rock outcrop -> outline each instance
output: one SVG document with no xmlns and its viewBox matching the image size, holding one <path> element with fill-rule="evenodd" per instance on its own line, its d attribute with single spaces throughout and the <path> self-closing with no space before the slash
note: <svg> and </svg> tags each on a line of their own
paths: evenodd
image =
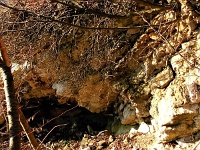
<svg viewBox="0 0 200 150">
<path fill-rule="evenodd" d="M 139 35 L 139 31 L 134 30 L 133 34 L 130 30 L 124 34 L 132 43 L 132 47 L 123 43 L 111 51 L 108 51 L 102 48 L 101 51 L 87 51 L 91 45 L 88 45 L 88 37 L 89 33 L 80 33 L 82 36 L 77 39 L 77 45 L 71 49 L 71 53 L 68 48 L 63 48 L 56 53 L 56 56 L 52 56 L 51 52 L 43 50 L 39 56 L 35 56 L 38 61 L 34 64 L 28 60 L 26 64 L 19 64 L 13 71 L 15 79 L 15 83 L 18 88 L 19 97 L 24 101 L 34 98 L 40 98 L 50 96 L 56 96 L 60 104 L 76 101 L 79 106 L 87 108 L 91 112 L 99 113 L 108 111 L 118 116 L 122 124 L 127 124 L 131 125 L 144 123 L 145 122 L 152 125 L 156 133 L 158 142 L 166 142 L 198 132 L 200 129 L 200 64 L 200 31 L 199 27 L 200 21 L 199 13 L 193 10 L 187 1 L 180 1 L 181 9 L 180 14 L 183 18 L 176 20 L 177 15 L 175 11 L 171 10 L 166 11 L 165 14 L 161 13 L 151 20 L 152 25 L 162 23 L 163 20 L 168 21 L 172 21 L 171 25 L 163 24 L 158 28 L 149 27 L 143 34 Z M 20 77 L 26 71 L 26 76 Z M 145 20 L 141 20 L 141 25 Z M 45 43 L 40 47 L 45 47 Z"/>
</svg>

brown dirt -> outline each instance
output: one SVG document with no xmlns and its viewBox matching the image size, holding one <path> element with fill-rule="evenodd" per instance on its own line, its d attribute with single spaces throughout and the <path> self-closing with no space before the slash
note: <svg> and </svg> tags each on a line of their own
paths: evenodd
<svg viewBox="0 0 200 150">
<path fill-rule="evenodd" d="M 96 135 L 92 136 L 92 135 L 85 134 L 81 141 L 77 141 L 73 140 L 69 141 L 62 141 L 50 143 L 42 144 L 42 149 L 45 150 L 159 150 L 163 149 L 170 150 L 196 150 L 200 149 L 200 146 L 198 145 L 199 141 L 192 141 L 191 143 L 177 142 L 175 141 L 170 143 L 160 144 L 156 143 L 154 134 L 138 134 L 132 137 L 128 134 L 117 136 L 115 137 L 111 135 L 106 131 L 101 131 Z M 30 145 L 30 143 L 22 141 L 21 146 L 21 150 L 27 150 L 32 149 Z M 8 139 L 7 139 L 0 144 L 0 149 L 4 150 L 8 149 Z"/>
</svg>

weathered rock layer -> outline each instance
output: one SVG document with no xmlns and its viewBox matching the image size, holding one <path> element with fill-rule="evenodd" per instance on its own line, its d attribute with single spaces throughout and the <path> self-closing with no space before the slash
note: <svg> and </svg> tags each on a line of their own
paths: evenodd
<svg viewBox="0 0 200 150">
<path fill-rule="evenodd" d="M 128 124 L 133 125 L 145 122 L 152 125 L 157 135 L 158 141 L 165 142 L 173 140 L 177 138 L 192 134 L 200 130 L 200 112 L 199 108 L 200 98 L 200 28 L 199 30 L 200 19 L 199 14 L 195 11 L 184 1 L 180 1 L 182 19 L 170 24 L 161 25 L 158 29 L 149 27 L 136 41 L 131 48 L 125 44 L 110 51 L 103 50 L 95 53 L 88 57 L 85 56 L 86 52 L 85 50 L 88 46 L 88 34 L 84 34 L 78 38 L 77 44 L 70 53 L 68 48 L 60 50 L 54 57 L 47 51 L 42 51 L 38 63 L 33 67 L 33 63 L 28 61 L 24 64 L 19 64 L 13 65 L 13 71 L 15 78 L 16 87 L 18 87 L 19 97 L 24 101 L 33 98 L 40 98 L 50 96 L 57 96 L 59 103 L 67 103 L 71 101 L 76 101 L 80 107 L 84 107 L 93 112 L 100 113 L 108 110 L 120 118 L 122 124 Z M 172 11 L 167 11 L 158 15 L 150 22 L 153 24 L 159 24 L 164 20 L 169 21 L 176 20 L 176 12 Z M 131 38 L 137 38 L 130 30 L 125 34 Z M 34 68 L 25 74 L 27 75 L 21 78 L 27 68 L 33 68 Z"/>
</svg>

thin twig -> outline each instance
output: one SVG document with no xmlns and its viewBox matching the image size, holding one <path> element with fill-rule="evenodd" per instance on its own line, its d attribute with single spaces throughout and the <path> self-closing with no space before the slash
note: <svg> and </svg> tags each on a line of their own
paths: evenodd
<svg viewBox="0 0 200 150">
<path fill-rule="evenodd" d="M 65 126 L 69 124 L 59 124 L 61 125 L 57 125 L 52 128 L 46 135 L 42 140 L 38 147 L 36 150 L 38 150 L 38 148 L 40 148 L 42 144 L 44 141 L 52 131 L 56 128 L 61 126 Z"/>
<path fill-rule="evenodd" d="M 200 141 L 198 141 L 196 145 L 192 148 L 192 150 L 196 150 L 196 148 L 200 145 Z"/>
<path fill-rule="evenodd" d="M 65 111 L 59 115 L 51 119 L 45 123 L 41 126 L 38 128 L 41 128 L 48 124 L 59 117 L 72 110 L 78 107 L 78 105 L 77 105 L 73 107 L 72 108 Z M 36 130 L 32 131 L 33 132 Z"/>
<path fill-rule="evenodd" d="M 63 21 L 61 21 L 52 17 L 47 16 L 39 14 L 33 12 L 28 10 L 20 9 L 9 6 L 8 5 L 1 2 L 0 1 L 0 5 L 1 5 L 8 8 L 13 9 L 11 10 L 26 12 L 33 15 L 34 16 L 39 18 L 41 19 L 37 19 L 34 21 L 38 22 L 55 22 L 72 27 L 82 29 L 99 30 L 127 30 L 131 29 L 146 28 L 150 26 L 154 27 L 161 26 L 159 25 L 149 25 L 151 24 L 138 26 L 128 27 L 94 27 L 82 26 L 73 24 Z M 108 17 L 107 15 L 111 16 L 108 18 L 117 18 L 120 16 L 106 14 L 103 15 L 102 13 L 102 16 L 107 17 Z M 87 9 L 88 13 L 94 13 L 92 9 Z M 174 22 L 175 21 L 177 20 L 172 20 L 174 21 L 167 22 L 163 24 L 170 24 Z M 135 14 L 140 15 L 143 13 L 136 12 Z M 95 15 L 99 14 L 97 15 L 101 16 L 101 13 L 97 12 L 99 13 L 96 14 Z M 122 17 L 126 17 L 127 19 L 127 16 L 121 16 Z M 56 0 L 54 0 L 57 2 L 60 2 Z M 46 20 L 44 21 L 44 19 L 48 19 Z"/>
</svg>

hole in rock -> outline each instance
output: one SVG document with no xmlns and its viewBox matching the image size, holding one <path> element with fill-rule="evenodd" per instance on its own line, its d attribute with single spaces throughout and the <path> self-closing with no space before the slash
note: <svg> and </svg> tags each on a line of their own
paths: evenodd
<svg viewBox="0 0 200 150">
<path fill-rule="evenodd" d="M 99 113 L 92 113 L 86 109 L 81 107 L 78 107 L 76 103 L 60 104 L 57 102 L 56 98 L 52 98 L 46 97 L 47 98 L 35 99 L 31 99 L 22 105 L 22 110 L 30 125 L 35 131 L 34 132 L 35 136 L 41 140 L 48 134 L 48 135 L 44 142 L 50 142 L 62 140 L 81 140 L 84 134 L 88 134 L 93 135 L 98 134 L 99 131 L 105 130 L 109 120 L 113 120 L 113 117 Z M 24 136 L 23 140 L 27 140 L 26 136 Z"/>
</svg>

